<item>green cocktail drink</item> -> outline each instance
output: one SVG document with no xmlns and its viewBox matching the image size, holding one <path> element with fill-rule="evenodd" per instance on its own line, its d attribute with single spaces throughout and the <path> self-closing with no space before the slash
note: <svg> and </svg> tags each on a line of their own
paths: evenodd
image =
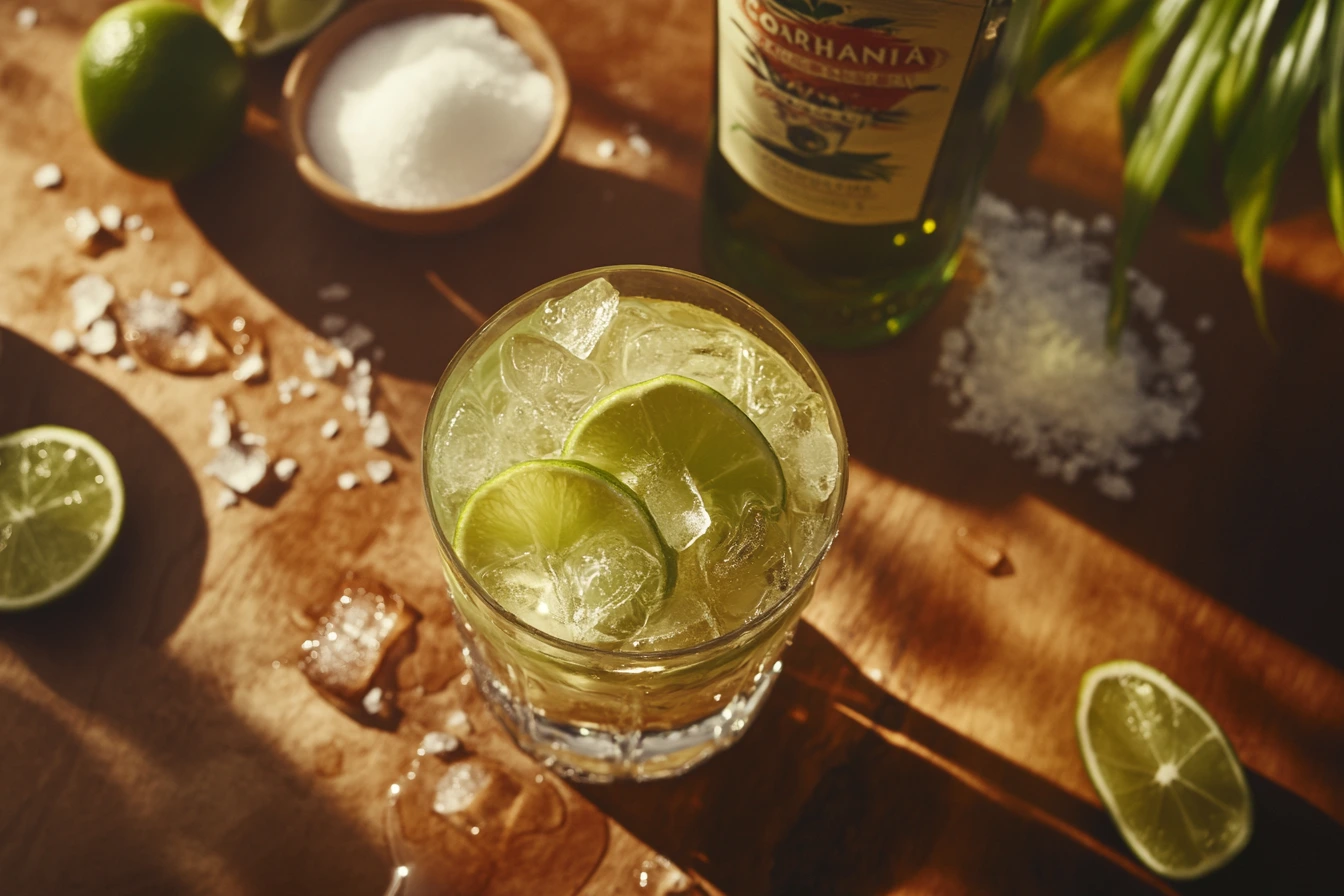
<svg viewBox="0 0 1344 896">
<path fill-rule="evenodd" d="M 623 267 L 582 272 L 540 287 L 507 306 L 470 339 L 450 364 L 433 397 L 424 436 L 424 482 L 465 653 L 479 687 L 522 748 L 578 780 L 645 779 L 677 774 L 733 743 L 755 716 L 779 672 L 779 658 L 815 585 L 818 566 L 836 531 L 846 485 L 846 445 L 835 403 L 816 365 L 791 335 L 755 304 L 711 280 L 665 268 Z"/>
</svg>

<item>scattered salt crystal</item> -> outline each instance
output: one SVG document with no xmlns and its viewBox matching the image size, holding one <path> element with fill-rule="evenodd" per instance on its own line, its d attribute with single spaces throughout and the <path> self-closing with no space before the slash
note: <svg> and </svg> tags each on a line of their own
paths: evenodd
<svg viewBox="0 0 1344 896">
<path fill-rule="evenodd" d="M 364 433 L 364 441 L 367 446 L 373 448 L 381 448 L 386 446 L 390 440 L 390 425 L 384 412 L 378 411 L 370 414 Z"/>
<path fill-rule="evenodd" d="M 445 721 L 445 727 L 450 731 L 459 736 L 471 733 L 473 729 L 470 720 L 464 711 L 460 709 L 453 709 L 447 715 Z"/>
<path fill-rule="evenodd" d="M 17 26 L 22 30 L 26 31 L 32 29 L 37 25 L 39 17 L 38 11 L 32 7 L 25 6 L 18 9 L 15 18 Z"/>
<path fill-rule="evenodd" d="M 357 404 L 356 397 L 348 393 L 346 393 L 341 396 L 341 400 L 343 408 L 348 411 L 353 412 L 356 410 Z"/>
<path fill-rule="evenodd" d="M 336 313 L 324 313 L 319 320 L 319 329 L 322 334 L 329 337 L 337 335 L 346 329 L 349 324 L 349 320 L 346 316 Z"/>
<path fill-rule="evenodd" d="M 1194 322 L 1195 328 L 1198 332 L 1205 333 L 1210 332 L 1214 326 L 1214 319 L 1211 315 L 1206 313 L 1198 316 Z"/>
<path fill-rule="evenodd" d="M 384 359 L 386 354 L 385 349 L 381 346 L 374 346 L 370 352 L 370 356 L 375 363 L 381 363 Z"/>
<path fill-rule="evenodd" d="M 109 317 L 104 316 L 99 318 L 91 323 L 86 331 L 79 336 L 79 345 L 88 354 L 97 356 L 109 354 L 117 345 L 118 337 L 118 329 L 115 321 Z"/>
<path fill-rule="evenodd" d="M 460 740 L 452 734 L 446 732 L 432 731 L 424 735 L 418 749 L 427 755 L 442 756 L 456 752 L 461 746 Z"/>
<path fill-rule="evenodd" d="M 113 285 L 103 276 L 96 274 L 87 274 L 77 279 L 67 290 L 67 296 L 73 305 L 75 328 L 80 331 L 86 331 L 92 323 L 105 315 L 116 294 Z"/>
<path fill-rule="evenodd" d="M 1165 292 L 1150 281 L 1135 274 L 1131 287 L 1131 304 L 1150 321 L 1157 321 L 1160 317 L 1165 298 Z"/>
<path fill-rule="evenodd" d="M 1100 213 L 1096 215 L 1091 223 L 1091 228 L 1093 233 L 1099 236 L 1108 236 L 1114 233 L 1115 229 L 1115 221 L 1111 215 L 1104 213 Z"/>
<path fill-rule="evenodd" d="M 383 690 L 376 686 L 369 689 L 362 699 L 362 704 L 365 711 L 370 715 L 376 715 L 383 709 Z"/>
<path fill-rule="evenodd" d="M 348 491 L 354 489 L 359 485 L 359 480 L 358 475 L 350 471 L 344 471 L 337 476 L 337 483 L 340 489 Z"/>
<path fill-rule="evenodd" d="M 54 189 L 62 185 L 64 178 L 62 169 L 56 163 L 47 163 L 37 167 L 32 176 L 32 182 L 38 189 Z"/>
<path fill-rule="evenodd" d="M 331 379 L 335 374 L 337 368 L 338 360 L 335 354 L 320 355 L 312 346 L 304 348 L 303 355 L 303 360 L 310 375 L 320 379 Z"/>
<path fill-rule="evenodd" d="M 348 349 L 351 353 L 356 353 L 371 344 L 375 338 L 374 332 L 361 322 L 354 322 L 342 332 L 332 338 L 333 345 Z"/>
<path fill-rule="evenodd" d="M 212 401 L 209 416 L 209 430 L 206 443 L 212 448 L 221 448 L 233 439 L 235 423 L 235 415 L 226 401 L 221 398 L 217 398 Z"/>
<path fill-rule="evenodd" d="M 335 438 L 340 430 L 340 423 L 332 417 L 323 423 L 320 430 L 322 437 L 329 440 Z"/>
<path fill-rule="evenodd" d="M 66 229 L 77 243 L 83 245 L 88 243 L 96 237 L 102 229 L 101 222 L 89 207 L 80 207 L 65 220 Z"/>
<path fill-rule="evenodd" d="M 451 815 L 467 809 L 490 782 L 490 772 L 471 761 L 463 761 L 453 765 L 446 771 L 436 787 L 433 803 L 433 810 L 440 815 Z"/>
<path fill-rule="evenodd" d="M 652 152 L 652 147 L 649 141 L 641 134 L 637 133 L 633 133 L 627 137 L 627 142 L 632 151 L 642 157 L 647 158 L 651 156 Z"/>
<path fill-rule="evenodd" d="M 269 467 L 269 457 L 263 448 L 256 446 L 247 446 L 235 441 L 230 441 L 220 448 L 218 454 L 205 468 L 205 472 L 239 494 L 246 494 L 262 482 Z"/>
<path fill-rule="evenodd" d="M 123 213 L 120 207 L 112 204 L 105 204 L 98 211 L 98 217 L 104 228 L 114 231 L 122 228 L 123 222 Z"/>
<path fill-rule="evenodd" d="M 316 384 L 310 381 L 304 381 L 299 387 L 297 391 L 300 396 L 306 399 L 314 397 L 317 393 L 317 388 Z"/>
<path fill-rule="evenodd" d="M 296 460 L 290 457 L 283 457 L 274 462 L 273 469 L 276 476 L 281 482 L 289 482 L 295 474 L 298 468 L 298 464 Z"/>
<path fill-rule="evenodd" d="M 231 357 L 212 329 L 186 312 L 179 303 L 146 290 L 136 299 L 122 302 L 120 311 L 127 344 L 138 356 L 140 360 L 174 373 L 211 373 L 228 368 Z"/>
<path fill-rule="evenodd" d="M 266 444 L 266 438 L 262 435 L 258 433 L 244 431 L 239 435 L 238 440 L 241 444 L 251 446 L 261 446 Z"/>
<path fill-rule="evenodd" d="M 123 224 L 125 230 L 133 232 L 139 230 L 143 225 L 143 216 L 136 214 L 130 214 L 125 217 Z"/>
<path fill-rule="evenodd" d="M 333 282 L 321 287 L 317 291 L 317 296 L 321 301 L 328 302 L 335 302 L 344 301 L 350 298 L 351 294 L 351 290 L 349 286 L 340 282 Z"/>
<path fill-rule="evenodd" d="M 1140 336 L 1133 318 L 1113 355 L 1103 341 L 1110 289 L 1102 278 L 1109 253 L 1101 246 L 1080 237 L 1072 223 L 1055 224 L 1038 208 L 1016 215 L 1001 201 L 987 196 L 978 204 L 972 227 L 978 236 L 977 252 L 987 278 L 972 299 L 963 327 L 944 339 L 936 382 L 946 387 L 960 410 L 952 428 L 983 435 L 1010 448 L 1016 458 L 1034 461 L 1039 474 L 1073 482 L 1091 471 L 1096 487 L 1106 496 L 1124 500 L 1134 490 L 1122 473 L 1137 467 L 1141 449 L 1198 434 L 1192 417 L 1201 395 L 1191 367 L 1193 351 L 1178 329 L 1158 319 L 1162 291 L 1136 271 L 1131 273 L 1135 298 L 1143 296 L 1143 318 L 1151 320 L 1160 351 L 1155 355 Z"/>
<path fill-rule="evenodd" d="M 122 354 L 116 360 L 117 366 L 122 370 L 126 372 L 135 372 L 139 368 L 134 356 L 127 354 Z"/>
<path fill-rule="evenodd" d="M 181 298 L 188 296 L 191 290 L 190 284 L 182 280 L 176 280 L 171 283 L 169 287 L 169 291 L 172 296 Z"/>
<path fill-rule="evenodd" d="M 353 352 L 349 349 L 343 346 L 337 348 L 336 357 L 339 365 L 345 369 L 349 369 L 353 366 L 355 361 Z"/>
<path fill-rule="evenodd" d="M 1125 501 L 1131 500 L 1134 495 L 1134 490 L 1130 481 L 1122 475 L 1109 473 L 1097 476 L 1095 483 L 1097 489 L 1105 496 L 1114 500 Z"/>
<path fill-rule="evenodd" d="M 155 233 L 152 227 L 145 226 L 140 229 L 139 233 L 142 240 L 146 242 L 154 240 Z"/>
<path fill-rule="evenodd" d="M 246 355 L 239 361 L 232 374 L 233 378 L 240 382 L 253 382 L 263 378 L 267 371 L 267 363 L 264 355 L 258 352 L 253 352 Z"/>
<path fill-rule="evenodd" d="M 612 139 L 609 138 L 599 141 L 596 147 L 596 152 L 599 157 L 603 159 L 610 159 L 615 155 L 616 149 L 616 142 Z"/>
<path fill-rule="evenodd" d="M 392 464 L 388 461 L 384 459 L 369 460 L 366 464 L 366 470 L 369 476 L 370 480 L 376 484 L 382 484 L 390 480 L 394 472 Z"/>
<path fill-rule="evenodd" d="M 216 506 L 220 509 L 225 509 L 233 507 L 239 503 L 239 499 L 237 493 L 224 486 L 219 492 L 217 496 Z"/>
<path fill-rule="evenodd" d="M 361 198 L 387 207 L 420 207 L 446 204 L 480 192 L 500 182 L 522 166 L 540 144 L 552 119 L 554 87 L 518 43 L 502 33 L 491 16 L 435 13 L 409 17 L 371 29 L 346 45 L 329 64 L 313 94 L 308 119 L 308 137 L 318 164 Z"/>
<path fill-rule="evenodd" d="M 1051 219 L 1051 228 L 1056 236 L 1069 240 L 1077 240 L 1082 238 L 1086 231 L 1086 226 L 1082 219 L 1076 217 L 1061 208 L 1055 212 Z"/>
<path fill-rule="evenodd" d="M 51 334 L 50 342 L 51 347 L 56 351 L 62 354 L 70 354 L 78 347 L 78 338 L 75 333 L 68 329 L 61 328 L 56 330 Z"/>
</svg>

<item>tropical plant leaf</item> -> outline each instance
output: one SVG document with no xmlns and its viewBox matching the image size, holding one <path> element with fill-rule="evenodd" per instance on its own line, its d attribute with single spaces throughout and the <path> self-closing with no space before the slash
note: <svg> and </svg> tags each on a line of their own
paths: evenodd
<svg viewBox="0 0 1344 896">
<path fill-rule="evenodd" d="M 1199 227 L 1206 229 L 1216 228 L 1226 214 L 1219 178 L 1217 143 L 1210 110 L 1206 105 L 1194 124 L 1162 198 L 1167 203 Z"/>
<path fill-rule="evenodd" d="M 1117 343 L 1127 317 L 1129 302 L 1128 268 L 1154 208 L 1165 189 L 1223 65 L 1230 35 L 1249 0 L 1221 0 L 1202 4 L 1155 91 L 1146 116 L 1127 152 L 1124 173 L 1124 197 L 1122 218 L 1118 232 L 1111 288 L 1111 302 L 1107 322 L 1107 339 L 1113 346 Z"/>
<path fill-rule="evenodd" d="M 1200 5 L 1200 0 L 1158 0 L 1144 20 L 1130 50 L 1121 78 L 1119 106 L 1125 147 L 1132 143 L 1139 126 L 1139 106 L 1153 69 L 1160 57 L 1171 42 L 1185 27 L 1190 17 Z"/>
<path fill-rule="evenodd" d="M 1024 52 L 1018 88 L 1023 95 L 1029 94 L 1049 70 L 1067 57 L 1083 38 L 1096 0 L 1053 0 L 1041 11 L 1039 22 Z"/>
<path fill-rule="evenodd" d="M 1117 38 L 1132 30 L 1147 13 L 1156 0 L 1094 0 L 1086 26 L 1084 35 L 1068 55 L 1067 64 L 1071 68 L 1086 60 Z"/>
<path fill-rule="evenodd" d="M 1259 79 L 1263 67 L 1265 42 L 1280 6 L 1280 0 L 1253 0 L 1232 37 L 1228 59 L 1215 87 L 1211 105 L 1213 128 L 1220 141 L 1229 142 L 1245 113 L 1247 104 Z"/>
<path fill-rule="evenodd" d="M 1326 55 L 1319 124 L 1318 141 L 1327 192 L 1328 205 L 1337 240 L 1344 250 L 1344 9 L 1336 7 L 1332 12 Z"/>
<path fill-rule="evenodd" d="M 1294 21 L 1284 41 L 1270 62 L 1265 82 L 1246 114 L 1245 122 L 1231 148 L 1224 183 L 1231 214 L 1231 230 L 1241 258 L 1243 277 L 1251 296 L 1256 318 L 1263 333 L 1270 338 L 1264 300 L 1262 274 L 1263 239 L 1282 169 L 1296 141 L 1299 120 L 1319 82 L 1323 67 L 1322 51 L 1327 29 L 1331 0 L 1309 0 Z"/>
</svg>

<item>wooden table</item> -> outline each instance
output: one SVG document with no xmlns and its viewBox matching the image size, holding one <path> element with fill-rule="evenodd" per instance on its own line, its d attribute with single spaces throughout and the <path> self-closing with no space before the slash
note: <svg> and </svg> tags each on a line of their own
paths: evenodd
<svg viewBox="0 0 1344 896">
<path fill-rule="evenodd" d="M 483 313 L 553 275 L 608 262 L 652 262 L 697 269 L 697 200 L 709 105 L 711 24 L 708 2 L 529 0 L 557 41 L 573 78 L 577 108 L 560 157 L 529 201 L 500 223 L 465 236 L 414 240 L 365 231 L 322 206 L 265 142 L 248 138 L 210 175 L 176 188 L 130 178 L 94 151 L 72 112 L 70 66 L 81 33 L 107 3 L 49 0 L 34 32 L 14 28 L 15 0 L 0 1 L 0 432 L 47 421 L 89 429 L 122 463 L 130 503 L 119 546 L 80 594 L 37 612 L 0 621 L 0 893 L 379 893 L 389 878 L 384 822 L 386 789 L 410 765 L 420 734 L 461 706 L 475 725 L 467 747 L 523 781 L 536 774 L 458 677 L 462 670 L 421 497 L 417 446 L 432 383 L 473 325 L 425 284 L 431 270 Z M 1170 293 L 1169 316 L 1188 333 L 1197 314 L 1215 314 L 1216 329 L 1196 338 L 1202 438 L 1152 453 L 1136 476 L 1137 499 L 1123 505 L 1047 480 L 980 439 L 951 432 L 947 398 L 928 384 L 942 331 L 964 314 L 966 288 L 956 287 L 930 320 L 888 347 L 822 355 L 852 438 L 851 489 L 841 533 L 773 698 L 743 743 L 672 783 L 575 788 L 543 777 L 552 823 L 542 832 L 441 833 L 457 893 L 614 894 L 668 890 L 658 854 L 693 873 L 706 893 L 1339 893 L 1344 827 L 1344 305 L 1344 266 L 1330 239 L 1310 152 L 1294 168 L 1267 258 L 1278 354 L 1256 336 L 1225 233 L 1202 235 L 1160 215 L 1138 264 Z M 1079 675 L 1092 664 L 1123 656 L 1160 666 L 1218 717 L 1246 764 L 1255 794 L 1258 831 L 1230 870 L 1195 886 L 1166 885 L 1135 864 L 1100 808 L 1076 752 L 1071 718 Z M 125 295 L 187 279 L 194 309 L 229 301 L 265 328 L 272 348 L 271 384 L 121 371 L 108 359 L 56 357 L 46 340 L 70 319 L 64 288 L 84 271 L 104 272 Z M 361 726 L 320 699 L 291 662 L 302 636 L 293 611 L 332 592 L 347 567 L 381 576 L 424 612 L 396 733 Z M 1016 109 L 995 160 L 990 186 L 1015 201 L 1088 214 L 1117 208 L 1119 161 L 1109 92 L 1118 58 L 1111 55 Z M 356 296 L 339 309 L 369 323 L 387 351 L 379 389 L 399 441 L 393 484 L 338 491 L 335 476 L 370 457 L 332 388 L 282 407 L 274 381 L 298 373 L 324 307 L 314 290 L 331 280 L 350 283 Z M 216 485 L 205 476 L 207 406 L 220 394 L 302 470 L 274 504 L 215 509 Z M 75 207 L 113 202 L 144 217 L 157 234 L 90 260 L 70 249 L 61 221 Z M 953 548 L 957 526 L 976 529 L 1006 548 L 1016 573 L 991 579 Z M 261 116 L 274 113 L 284 58 L 255 65 L 254 103 Z M 596 144 L 636 122 L 655 152 L 599 159 Z M 29 175 L 48 160 L 63 165 L 68 183 L 56 192 L 34 190 Z M 329 416 L 347 421 L 334 442 L 317 434 Z"/>
</svg>

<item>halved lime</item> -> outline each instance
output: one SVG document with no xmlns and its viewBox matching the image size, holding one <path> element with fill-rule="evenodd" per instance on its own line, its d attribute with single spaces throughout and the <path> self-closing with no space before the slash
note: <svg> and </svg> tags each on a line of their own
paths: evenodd
<svg viewBox="0 0 1344 896">
<path fill-rule="evenodd" d="M 514 465 L 483 484 L 470 496 L 460 512 L 453 542 L 457 555 L 498 604 L 534 626 L 566 640 L 592 644 L 623 640 L 635 634 L 671 590 L 675 580 L 675 555 L 666 547 L 647 508 L 627 487 L 607 473 L 583 463 L 557 460 L 536 460 Z"/>
<path fill-rule="evenodd" d="M 103 445 L 84 432 L 57 426 L 39 426 L 0 437 L 0 611 L 28 609 L 59 597 L 74 588 L 101 562 L 115 539 L 123 517 L 124 489 L 116 461 Z"/>
<path fill-rule="evenodd" d="M 775 514 L 785 505 L 785 480 L 781 465 L 765 436 L 740 409 L 720 393 L 697 381 L 677 375 L 665 375 L 617 390 L 591 407 L 576 424 L 564 445 L 563 456 L 588 462 L 618 477 L 644 500 L 669 545 L 683 551 L 708 529 L 711 517 L 736 519 L 753 500 Z"/>
<path fill-rule="evenodd" d="M 1089 776 L 1125 840 L 1144 864 L 1157 873 L 1175 880 L 1200 877 L 1228 863 L 1247 844 L 1252 831 L 1251 796 L 1240 764 L 1224 733 L 1198 703 L 1163 674 L 1141 663 L 1124 660 L 1105 663 L 1088 671 L 1082 678 L 1076 714 L 1077 738 Z"/>
<path fill-rule="evenodd" d="M 202 7 L 205 15 L 231 43 L 256 56 L 267 56 L 297 44 L 313 34 L 343 7 L 345 0 L 203 0 Z"/>
</svg>

